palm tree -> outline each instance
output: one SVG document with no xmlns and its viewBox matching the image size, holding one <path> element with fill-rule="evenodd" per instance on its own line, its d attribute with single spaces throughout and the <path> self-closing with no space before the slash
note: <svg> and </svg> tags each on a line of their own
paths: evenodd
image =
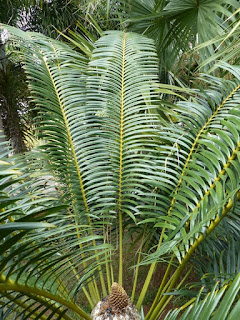
<svg viewBox="0 0 240 320">
<path fill-rule="evenodd" d="M 158 56 L 160 60 L 160 76 L 161 81 L 173 83 L 175 81 L 175 77 L 179 78 L 183 72 L 190 77 L 199 64 L 209 58 L 214 54 L 220 43 L 216 41 L 216 37 L 225 33 L 238 18 L 237 13 L 239 10 L 239 3 L 234 0 L 223 1 L 213 0 L 145 0 L 127 0 L 121 1 L 123 20 L 127 25 L 127 30 L 142 33 L 155 40 Z M 198 45 L 209 42 L 196 52 L 196 49 L 191 55 L 191 49 Z M 227 47 L 231 43 L 226 40 Z"/>
<path fill-rule="evenodd" d="M 1 128 L 4 132 L 8 140 L 12 141 L 12 147 L 15 152 L 22 152 L 27 150 L 26 137 L 28 131 L 25 120 L 23 115 L 26 114 L 26 107 L 29 102 L 27 98 L 27 87 L 24 80 L 24 72 L 20 69 L 20 64 L 13 59 L 10 58 L 11 54 L 6 53 L 6 42 L 0 29 L 0 116 Z M 17 0 L 7 1 L 1 1 L 0 6 L 0 22 L 9 24 L 16 25 L 19 18 L 19 13 L 21 10 L 23 4 Z M 19 117 L 21 113 L 23 117 Z"/>
<path fill-rule="evenodd" d="M 151 307 L 144 317 L 149 320 L 158 320 L 175 294 L 184 284 L 200 256 L 205 260 L 214 246 L 220 250 L 227 238 L 221 227 L 223 223 L 228 226 L 228 232 L 236 246 L 238 240 L 234 236 L 239 228 L 239 176 L 240 168 L 239 147 L 240 116 L 239 105 L 240 74 L 238 68 L 225 63 L 221 65 L 231 75 L 231 80 L 204 74 L 198 83 L 199 89 L 184 91 L 190 98 L 182 97 L 176 105 L 160 100 L 160 94 L 166 90 L 158 83 L 158 58 L 153 41 L 137 34 L 118 31 L 107 31 L 96 43 L 91 55 L 87 56 L 73 50 L 67 45 L 36 33 L 27 33 L 8 27 L 15 45 L 21 49 L 20 53 L 29 81 L 29 85 L 36 104 L 39 108 L 40 133 L 46 142 L 37 150 L 20 157 L 1 162 L 3 168 L 1 186 L 2 197 L 0 286 L 2 318 L 7 318 L 10 313 L 22 319 L 92 319 L 81 304 L 84 298 L 92 310 L 97 303 L 100 309 L 94 319 L 124 316 L 132 303 L 136 303 L 136 308 L 141 311 L 154 274 L 167 261 L 166 271 L 160 282 L 154 284 L 158 289 Z M 239 271 L 236 267 L 231 273 L 227 271 L 222 285 L 218 283 L 207 296 L 204 291 L 184 304 L 183 309 L 187 308 L 181 319 L 218 319 L 220 313 L 222 319 L 236 319 L 240 306 L 236 299 L 239 292 Z M 126 286 L 124 252 L 126 246 L 137 253 L 130 300 L 122 288 Z M 142 267 L 148 265 L 149 270 L 138 298 L 136 290 Z M 165 319 L 176 319 L 181 311 L 174 310 L 166 315 Z M 17 167 L 22 173 L 16 172 Z"/>
<path fill-rule="evenodd" d="M 20 62 L 6 56 L 3 51 L 3 59 L 1 64 L 0 62 L 0 108 L 1 118 L 5 135 L 10 142 L 15 153 L 23 152 L 27 150 L 29 145 L 31 145 L 31 138 L 30 129 L 33 133 L 32 126 L 33 111 L 30 110 L 31 103 L 28 97 L 29 93 L 26 82 L 24 71 L 21 67 Z"/>
</svg>

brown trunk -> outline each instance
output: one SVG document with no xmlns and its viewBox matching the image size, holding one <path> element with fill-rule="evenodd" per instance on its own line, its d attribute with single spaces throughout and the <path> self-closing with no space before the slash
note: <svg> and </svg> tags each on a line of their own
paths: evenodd
<svg viewBox="0 0 240 320">
<path fill-rule="evenodd" d="M 11 94 L 8 89 L 10 84 L 11 78 L 9 80 L 8 64 L 8 60 L 5 51 L 5 45 L 1 41 L 0 37 L 0 62 L 1 82 L 0 105 L 0 114 L 2 122 L 2 128 L 6 136 L 10 141 L 13 149 L 15 153 L 23 152 L 27 150 L 24 140 L 23 133 L 21 129 L 21 123 L 19 115 L 16 106 L 17 102 L 15 98 L 13 93 Z"/>
</svg>

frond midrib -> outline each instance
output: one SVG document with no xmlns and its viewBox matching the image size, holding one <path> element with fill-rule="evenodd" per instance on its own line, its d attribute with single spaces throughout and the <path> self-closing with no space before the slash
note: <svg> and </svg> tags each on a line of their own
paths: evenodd
<svg viewBox="0 0 240 320">
<path fill-rule="evenodd" d="M 180 174 L 180 179 L 179 177 L 178 183 L 174 192 L 174 195 L 171 202 L 167 215 L 170 215 L 173 208 L 176 202 L 176 196 L 180 188 L 183 181 L 183 176 L 185 175 L 186 171 L 187 168 L 193 154 L 196 146 L 201 136 L 212 120 L 213 120 L 220 110 L 225 104 L 234 94 L 240 87 L 240 84 L 236 86 L 231 92 L 223 101 L 218 107 L 214 113 L 209 118 L 202 127 L 199 132 L 192 144 L 192 146 L 189 153 L 183 168 Z"/>
<path fill-rule="evenodd" d="M 125 100 L 124 102 L 125 86 L 125 62 L 126 40 L 126 34 L 125 32 L 123 36 L 122 51 L 122 60 L 121 81 L 121 95 L 120 116 L 120 129 L 119 156 L 119 189 L 118 193 L 119 225 L 119 284 L 122 285 L 122 279 L 123 267 L 122 263 L 123 255 L 123 236 L 122 215 L 122 191 L 123 159 L 123 133 L 124 127 L 123 129 L 124 115 L 124 106 Z"/>
<path fill-rule="evenodd" d="M 54 89 L 57 97 L 62 114 L 64 122 L 66 127 L 67 133 L 67 135 L 72 153 L 74 161 L 74 163 L 77 173 L 79 181 L 80 187 L 85 208 L 87 214 L 89 213 L 89 209 L 87 201 L 84 187 L 81 173 L 80 168 L 78 163 L 75 149 L 70 129 L 67 117 L 65 113 L 64 107 L 60 97 L 60 94 L 56 85 L 49 66 L 46 60 L 47 59 L 43 59 L 45 65 L 48 72 Z M 88 214 L 88 218 L 89 220 L 89 216 Z M 53 44 L 52 47 L 54 48 Z"/>
<path fill-rule="evenodd" d="M 73 311 L 82 317 L 87 320 L 91 320 L 91 318 L 80 308 L 74 303 L 70 301 L 66 300 L 59 296 L 53 294 L 42 289 L 39 289 L 35 287 L 31 287 L 26 285 L 22 285 L 9 280 L 8 281 L 4 281 L 4 283 L 0 283 L 0 292 L 11 291 L 19 292 L 23 293 L 27 295 L 29 294 L 34 296 L 35 295 L 54 301 L 61 304 L 61 305 L 65 306 Z"/>
</svg>

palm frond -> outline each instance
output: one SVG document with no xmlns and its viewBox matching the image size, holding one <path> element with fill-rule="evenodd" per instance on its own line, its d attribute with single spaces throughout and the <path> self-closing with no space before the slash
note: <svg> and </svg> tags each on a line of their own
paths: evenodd
<svg viewBox="0 0 240 320">
<path fill-rule="evenodd" d="M 95 123 L 99 121 L 99 128 L 96 134 L 103 142 L 103 148 L 100 152 L 101 156 L 105 152 L 105 161 L 103 165 L 103 174 L 98 188 L 96 179 L 93 193 L 97 190 L 98 198 L 95 202 L 96 208 L 118 214 L 119 222 L 119 245 L 122 249 L 122 221 L 128 217 L 136 221 L 138 215 L 156 209 L 155 205 L 147 207 L 147 203 L 157 202 L 154 192 L 148 181 L 160 177 L 156 167 L 151 169 L 146 164 L 155 162 L 158 132 L 157 128 L 159 121 L 156 114 L 147 112 L 152 108 L 156 108 L 154 101 L 157 76 L 157 66 L 156 55 L 152 41 L 134 34 L 126 34 L 122 32 L 110 32 L 96 42 L 96 48 L 93 52 L 91 61 L 89 65 L 89 75 L 87 83 L 87 115 L 95 116 Z M 122 274 L 121 265 L 119 274 Z M 123 281 L 120 276 L 119 282 Z M 144 42 L 144 51 L 142 48 Z M 97 152 L 95 147 L 94 152 Z"/>
<path fill-rule="evenodd" d="M 49 192 L 54 187 L 50 186 L 46 195 L 46 184 L 41 194 L 40 187 L 27 180 L 28 173 L 23 166 L 24 162 L 16 158 L 14 165 L 1 160 L 1 237 L 0 254 L 1 258 L 0 269 L 0 292 L 4 303 L 1 307 L 4 316 L 6 310 L 20 312 L 22 319 L 29 319 L 31 314 L 44 320 L 46 311 L 52 310 L 51 318 L 61 314 L 64 319 L 70 319 L 68 313 L 74 312 L 86 319 L 90 319 L 88 315 L 75 304 L 75 296 L 84 282 L 85 284 L 99 266 L 96 262 L 92 262 L 95 249 L 92 245 L 93 240 L 102 242 L 102 236 L 92 236 L 88 226 L 81 225 L 81 239 L 76 237 L 76 226 L 72 223 L 66 210 L 68 206 L 60 203 L 56 197 L 49 197 Z M 25 174 L 21 173 L 15 169 L 16 165 L 20 165 Z M 72 249 L 79 245 L 83 246 L 81 252 Z M 104 246 L 100 242 L 99 249 L 101 252 Z M 83 269 L 84 263 L 88 263 L 88 268 Z M 99 265 L 102 259 L 99 254 Z M 16 175 L 21 176 L 16 179 Z M 66 278 L 62 278 L 63 273 Z"/>
<path fill-rule="evenodd" d="M 201 291 L 196 300 L 191 306 L 187 308 L 185 312 L 179 317 L 180 312 L 181 314 L 181 309 L 177 309 L 169 312 L 164 318 L 164 320 L 173 320 L 178 319 L 182 320 L 199 319 L 215 319 L 213 320 L 222 319 L 229 319 L 233 320 L 237 318 L 240 306 L 239 301 L 236 302 L 237 296 L 239 293 L 240 285 L 240 274 L 238 274 L 230 286 L 225 286 L 218 290 L 217 291 L 216 286 L 202 301 L 200 298 Z"/>
<path fill-rule="evenodd" d="M 175 187 L 171 195 L 171 204 L 167 207 L 164 216 L 157 217 L 155 227 L 161 227 L 160 237 L 156 250 L 141 263 L 152 263 L 149 272 L 149 276 L 138 302 L 138 306 L 141 304 L 157 259 L 162 259 L 163 256 L 172 251 L 179 261 L 179 266 L 167 286 L 170 293 L 184 267 L 200 244 L 204 241 L 234 207 L 239 197 L 239 182 L 237 178 L 239 174 L 238 152 L 239 146 L 238 120 L 239 114 L 238 106 L 239 102 L 239 76 L 233 81 L 215 79 L 211 77 L 206 81 L 211 81 L 212 86 L 210 90 L 200 93 L 199 98 L 188 102 L 181 102 L 180 108 L 176 108 L 180 114 L 179 123 L 176 129 L 166 128 L 166 140 L 174 145 L 163 155 L 169 154 L 168 164 L 171 173 L 175 165 L 178 176 L 178 182 L 175 182 Z M 158 305 L 151 309 L 150 319 L 157 317 L 164 306 L 168 297 L 163 297 Z M 230 67 L 236 71 L 233 75 L 237 76 L 238 68 Z M 161 168 L 168 173 L 168 168 Z"/>
<path fill-rule="evenodd" d="M 173 70 L 177 65 L 176 60 L 183 52 L 187 52 L 194 46 L 210 40 L 223 33 L 235 20 L 233 13 L 239 7 L 237 1 L 233 0 L 226 1 L 224 6 L 217 1 L 199 1 L 196 5 L 196 1 L 180 1 L 176 0 L 168 1 L 148 1 L 130 0 L 128 1 L 122 1 L 122 10 L 128 24 L 129 29 L 146 35 L 156 41 L 158 55 L 160 59 L 161 65 L 166 67 L 166 70 Z M 209 43 L 198 51 L 200 58 L 200 62 L 212 56 L 219 43 L 214 43 Z"/>
<path fill-rule="evenodd" d="M 183 102 L 179 105 L 182 109 L 180 120 L 183 128 L 169 133 L 169 137 L 170 141 L 174 141 L 181 147 L 178 151 L 175 144 L 172 148 L 167 165 L 176 161 L 176 152 L 178 152 L 178 164 L 180 168 L 179 178 L 176 189 L 173 193 L 172 203 L 166 214 L 177 221 L 176 228 L 185 217 L 189 216 L 189 222 L 186 229 L 182 234 L 186 241 L 185 248 L 181 247 L 181 252 L 179 257 L 189 250 L 189 246 L 192 242 L 191 238 L 196 231 L 196 235 L 204 232 L 204 223 L 208 220 L 207 228 L 210 224 L 210 221 L 217 217 L 221 218 L 222 211 L 225 204 L 229 201 L 229 195 L 232 200 L 239 187 L 238 182 L 234 177 L 239 175 L 238 153 L 239 143 L 238 123 L 239 83 L 239 78 L 235 82 L 231 81 L 227 81 L 220 82 L 216 79 L 212 89 L 202 94 L 198 101 L 192 102 Z M 210 78 L 211 83 L 214 83 L 214 78 Z M 188 237 L 184 236 L 187 231 Z M 187 109 L 187 114 L 183 111 Z M 235 73 L 239 70 L 236 68 Z"/>
<path fill-rule="evenodd" d="M 28 75 L 30 83 L 30 87 L 36 105 L 41 106 L 39 118 L 40 122 L 40 136 L 45 138 L 48 142 L 44 147 L 46 152 L 50 155 L 50 160 L 53 170 L 57 176 L 63 183 L 62 188 L 73 197 L 72 201 L 75 205 L 76 211 L 83 210 L 88 211 L 88 205 L 85 198 L 85 192 L 82 180 L 82 173 L 76 155 L 78 151 L 74 145 L 72 133 L 70 128 L 76 127 L 76 121 L 72 115 L 78 113 L 80 120 L 84 121 L 84 115 L 81 116 L 84 110 L 83 105 L 84 79 L 83 70 L 86 69 L 86 59 L 63 44 L 52 41 L 38 34 L 29 34 L 11 29 L 12 33 L 16 32 L 17 39 L 19 39 L 18 44 L 24 47 L 23 41 L 27 38 L 28 42 L 23 53 L 26 71 Z M 70 193 L 65 187 L 71 183 Z M 75 64 L 75 69 L 70 71 L 70 66 Z M 85 134 L 85 127 L 83 126 L 83 134 Z M 35 59 L 31 60 L 34 53 Z"/>
</svg>

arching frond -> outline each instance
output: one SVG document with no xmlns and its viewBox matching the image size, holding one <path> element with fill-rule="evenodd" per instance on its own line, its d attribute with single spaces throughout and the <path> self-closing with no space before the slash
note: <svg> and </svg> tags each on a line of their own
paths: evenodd
<svg viewBox="0 0 240 320">
<path fill-rule="evenodd" d="M 61 204 L 56 197 L 56 191 L 53 185 L 44 183 L 40 186 L 41 180 L 39 175 L 35 183 L 31 180 L 27 168 L 31 159 L 29 155 L 27 161 L 16 156 L 15 163 L 11 163 L 1 160 L 1 178 L 0 184 L 1 194 L 0 255 L 1 259 L 0 266 L 0 291 L 2 304 L 0 307 L 3 317 L 10 312 L 15 312 L 24 319 L 34 316 L 40 319 L 46 319 L 46 312 L 51 310 L 51 320 L 60 315 L 65 319 L 70 319 L 69 313 L 74 312 L 85 319 L 91 319 L 75 302 L 76 295 L 83 283 L 85 284 L 92 275 L 98 268 L 102 260 L 100 254 L 97 265 L 93 257 L 95 249 L 92 244 L 93 240 L 100 241 L 99 250 L 103 253 L 102 237 L 97 235 L 91 236 L 91 227 L 81 225 L 81 238 L 76 238 L 76 225 L 70 221 L 66 205 Z M 81 246 L 81 252 L 74 250 L 77 246 Z M 23 173 L 16 170 L 17 166 L 21 167 Z M 84 263 L 88 265 L 88 268 L 83 268 Z"/>
<path fill-rule="evenodd" d="M 168 313 L 164 318 L 164 320 L 173 320 L 178 319 L 182 320 L 199 319 L 215 319 L 213 320 L 222 319 L 230 319 L 232 320 L 237 319 L 240 310 L 240 306 L 239 301 L 236 303 L 237 296 L 239 292 L 240 286 L 240 278 L 239 273 L 230 286 L 225 286 L 218 290 L 217 291 L 216 286 L 202 301 L 200 298 L 201 291 L 195 302 L 189 307 L 186 310 L 179 318 L 181 312 L 181 308 L 170 311 Z"/>
<path fill-rule="evenodd" d="M 157 259 L 172 251 L 179 261 L 179 265 L 172 278 L 166 285 L 164 290 L 171 291 L 184 267 L 195 251 L 204 240 L 219 224 L 234 207 L 239 197 L 239 161 L 238 157 L 239 149 L 239 112 L 238 108 L 239 102 L 239 81 L 238 68 L 230 67 L 228 69 L 234 69 L 235 80 L 231 81 L 212 78 L 206 79 L 212 83 L 212 88 L 199 94 L 195 101 L 182 102 L 177 110 L 180 114 L 178 129 L 166 128 L 166 141 L 170 141 L 174 145 L 170 147 L 168 165 L 171 171 L 175 165 L 178 179 L 176 186 L 171 196 L 171 204 L 166 209 L 164 217 L 157 218 L 155 227 L 162 227 L 160 239 L 156 250 L 146 258 L 144 263 L 151 263 L 148 277 L 138 303 L 141 304 Z M 156 318 L 161 313 L 168 298 L 163 296 L 161 301 L 157 302 L 161 295 L 162 286 L 148 316 L 151 320 Z M 164 168 L 167 173 L 168 168 Z"/>
<path fill-rule="evenodd" d="M 178 161 L 176 167 L 179 173 L 178 183 L 172 195 L 172 202 L 166 213 L 167 216 L 166 221 L 173 217 L 168 234 L 171 234 L 173 220 L 176 221 L 176 229 L 185 217 L 190 221 L 181 231 L 185 244 L 179 250 L 179 260 L 189 249 L 189 247 L 200 234 L 205 233 L 204 229 L 210 225 L 212 220 L 217 217 L 221 218 L 223 208 L 239 189 L 239 182 L 236 178 L 239 174 L 238 154 L 239 144 L 239 134 L 238 130 L 239 112 L 238 108 L 239 100 L 239 78 L 235 81 L 222 81 L 212 78 L 206 79 L 213 84 L 211 89 L 202 93 L 197 101 L 183 102 L 180 104 L 181 114 L 179 120 L 182 124 L 178 130 L 170 131 L 166 138 L 173 143 L 169 158 L 166 162 L 170 169 L 166 168 L 166 172 L 171 171 L 175 161 Z M 236 76 L 238 71 L 236 67 L 235 74 Z M 168 230 L 168 224 L 164 225 Z M 159 225 L 163 225 L 161 221 Z"/>
</svg>

